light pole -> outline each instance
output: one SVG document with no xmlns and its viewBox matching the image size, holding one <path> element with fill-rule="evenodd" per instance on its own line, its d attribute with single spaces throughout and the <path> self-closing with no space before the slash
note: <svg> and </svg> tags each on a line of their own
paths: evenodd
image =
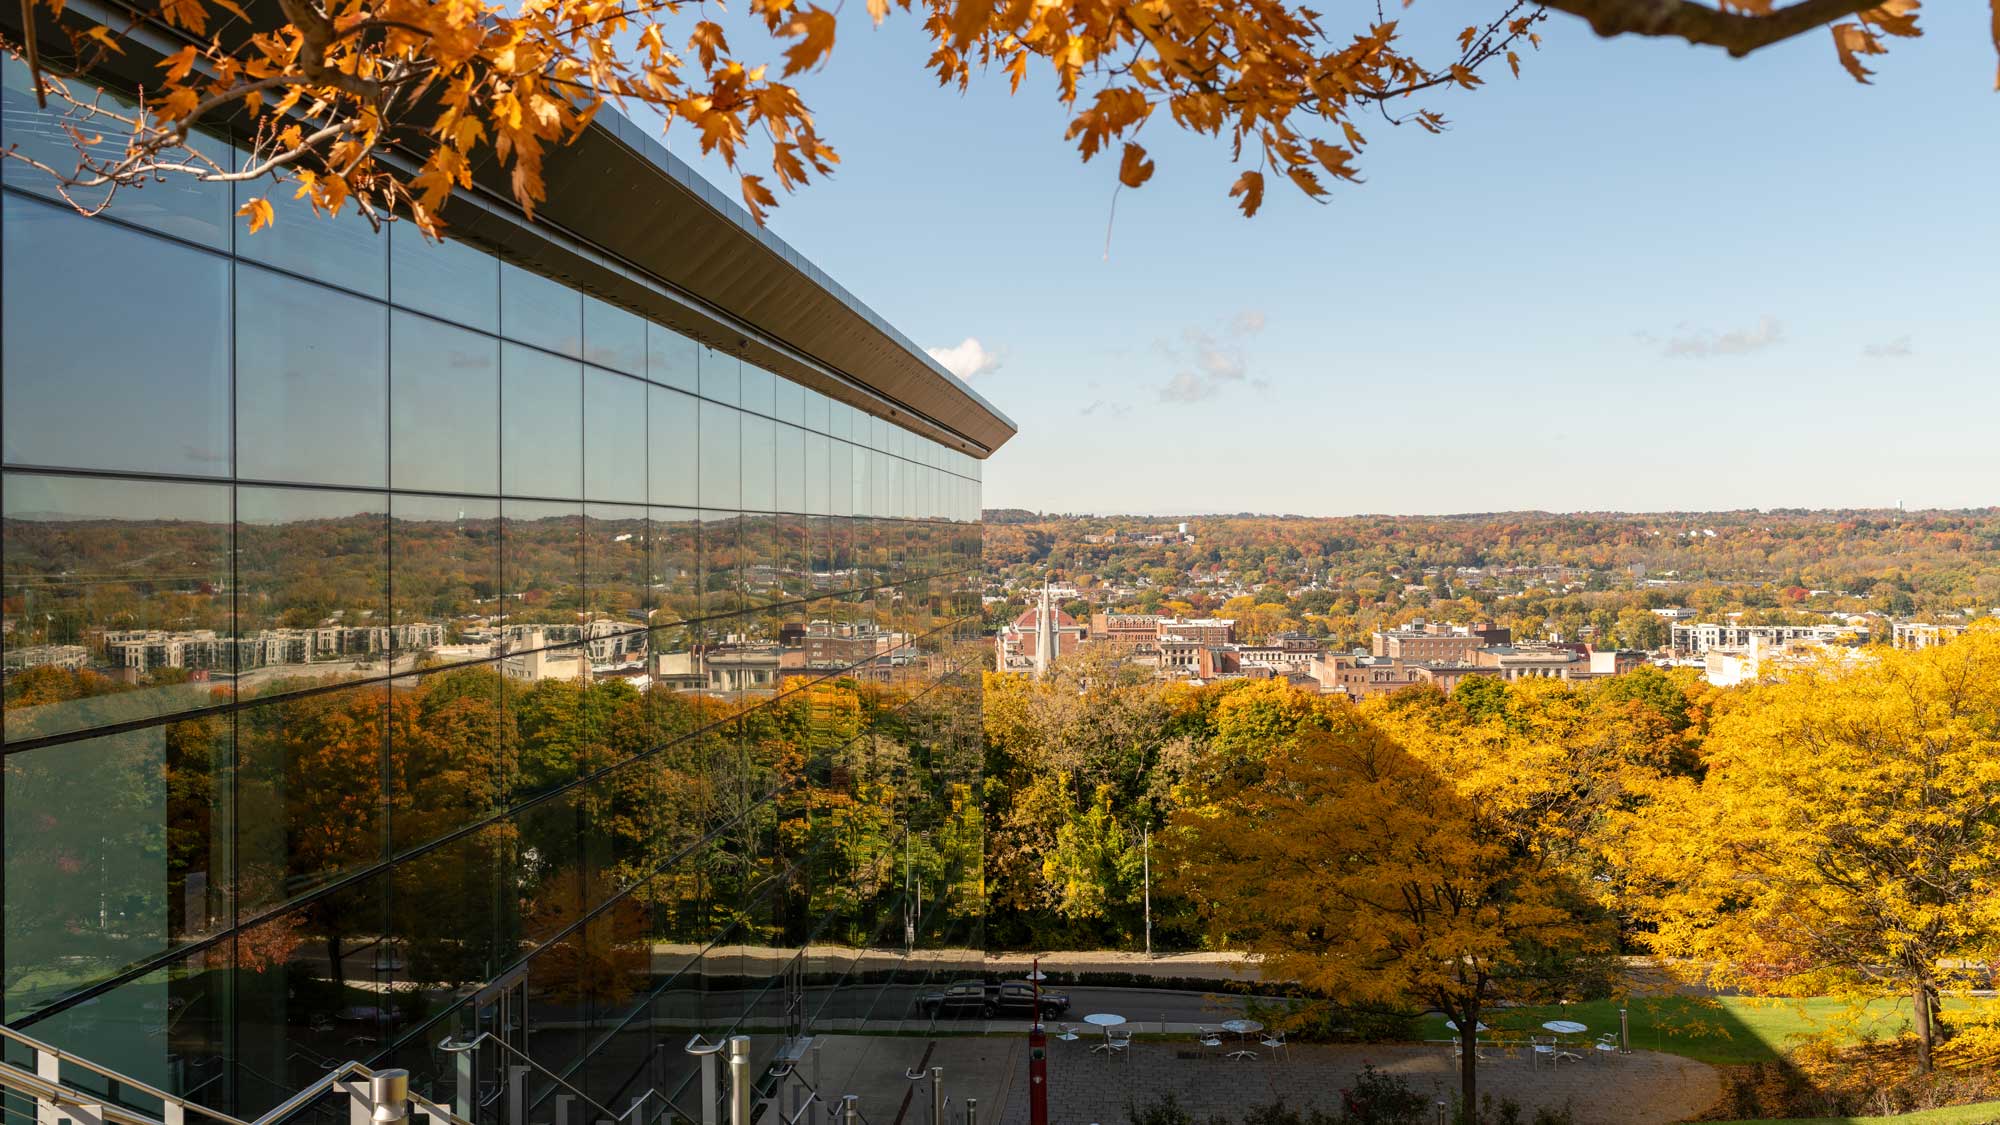
<svg viewBox="0 0 2000 1125">
<path fill-rule="evenodd" d="M 1144 901 L 1144 917 L 1145 953 L 1148 960 L 1152 959 L 1150 904 L 1150 863 L 1149 828 L 1142 828 L 1142 881 Z"/>
</svg>

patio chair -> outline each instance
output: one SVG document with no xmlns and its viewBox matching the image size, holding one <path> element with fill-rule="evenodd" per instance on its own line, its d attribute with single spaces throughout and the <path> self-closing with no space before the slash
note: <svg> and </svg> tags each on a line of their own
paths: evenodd
<svg viewBox="0 0 2000 1125">
<path fill-rule="evenodd" d="M 1531 1062 L 1536 1063 L 1546 1062 L 1552 1066 L 1557 1062 L 1557 1049 L 1553 1037 L 1545 1036 L 1534 1036 L 1531 1041 L 1532 1045 Z"/>
<path fill-rule="evenodd" d="M 1616 1035 L 1607 1033 L 1599 1036 L 1593 1045 L 1593 1053 L 1600 1058 L 1608 1058 L 1615 1057 L 1620 1050 Z"/>
<path fill-rule="evenodd" d="M 1212 1055 L 1219 1052 L 1223 1045 L 1222 1039 L 1219 1030 L 1208 1027 L 1199 1027 L 1197 1035 L 1197 1041 L 1203 1051 L 1204 1056 Z"/>
<path fill-rule="evenodd" d="M 1067 1023 L 1062 1023 L 1058 1025 L 1059 1031 L 1057 1038 L 1062 1041 L 1069 1042 L 1077 1041 L 1080 1037 L 1074 1032 L 1074 1025 Z"/>
<path fill-rule="evenodd" d="M 1274 1055 L 1282 1054 L 1285 1059 L 1289 1060 L 1289 1049 L 1284 1031 L 1266 1031 L 1260 1042 L 1262 1046 L 1272 1051 Z"/>
<path fill-rule="evenodd" d="M 1106 1033 L 1107 1039 L 1107 1045 L 1111 1053 L 1128 1057 L 1133 1035 L 1132 1029 L 1127 1028 L 1108 1028 Z"/>
</svg>

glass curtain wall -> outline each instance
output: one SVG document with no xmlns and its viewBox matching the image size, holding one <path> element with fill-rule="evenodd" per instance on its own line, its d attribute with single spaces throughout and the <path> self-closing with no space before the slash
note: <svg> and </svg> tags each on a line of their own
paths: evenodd
<svg viewBox="0 0 2000 1125">
<path fill-rule="evenodd" d="M 607 1107 L 651 1089 L 698 1118 L 685 1036 L 752 1033 L 762 1062 L 786 1035 L 808 1029 L 895 1029 L 923 987 L 978 967 L 981 911 L 978 461 L 474 248 L 312 215 L 285 199 L 270 231 L 244 234 L 228 186 L 148 185 L 87 220 L 4 162 L 4 306 L 4 934 L 5 1020 L 34 1036 L 246 1117 L 263 1111 L 349 1057 L 408 1066 L 418 1090 L 449 1096 L 447 1036 L 492 1031 Z M 8 64 L 3 143 L 58 152 L 69 144 Z"/>
</svg>

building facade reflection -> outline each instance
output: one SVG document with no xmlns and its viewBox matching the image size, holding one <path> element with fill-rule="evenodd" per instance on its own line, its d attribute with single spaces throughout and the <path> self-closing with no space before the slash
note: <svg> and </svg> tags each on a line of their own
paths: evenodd
<svg viewBox="0 0 2000 1125">
<path fill-rule="evenodd" d="M 699 1086 L 677 1044 L 691 1032 L 755 1034 L 761 1058 L 804 1030 L 921 1024 L 913 992 L 977 963 L 982 921 L 978 603 L 980 461 L 886 417 L 865 371 L 842 372 L 853 393 L 816 390 L 471 244 L 437 245 L 283 208 L 272 233 L 244 234 L 227 186 L 150 187 L 89 220 L 4 163 L 4 624 L 5 1020 L 41 1039 L 244 1117 L 264 1111 L 347 1057 L 408 1067 L 419 1089 L 449 1090 L 445 1037 L 492 1031 L 604 1106 L 649 1090 L 694 1117 Z M 7 144 L 68 144 L 10 61 L 4 90 Z M 128 334 L 95 322 L 120 286 L 169 305 Z"/>
</svg>

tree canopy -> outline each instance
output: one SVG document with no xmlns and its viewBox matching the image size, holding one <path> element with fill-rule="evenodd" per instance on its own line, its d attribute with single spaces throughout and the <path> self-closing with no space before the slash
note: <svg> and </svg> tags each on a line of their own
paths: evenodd
<svg viewBox="0 0 2000 1125">
<path fill-rule="evenodd" d="M 372 219 L 405 215 L 435 235 L 445 201 L 490 166 L 527 213 L 546 198 L 542 169 L 547 152 L 575 138 L 604 106 L 645 107 L 671 128 L 686 128 L 738 177 L 741 201 L 760 222 L 777 195 L 832 172 L 839 159 L 792 79 L 821 65 L 835 48 L 839 10 L 807 0 L 749 0 L 748 17 L 781 60 L 736 48 L 710 11 L 684 0 L 533 0 L 517 5 L 468 0 L 133 0 L 130 22 L 62 21 L 63 0 L 29 0 L 21 36 L 5 43 L 39 75 L 38 95 L 70 103 L 78 164 L 71 169 L 27 158 L 101 208 L 115 189 L 169 174 L 238 181 L 290 178 L 318 210 L 356 206 Z M 1598 34 L 1663 36 L 1743 54 L 1825 27 L 1840 62 L 1860 82 L 1888 39 L 1918 36 L 1917 0 L 1716 0 L 1553 0 L 1494 4 L 1450 43 L 1413 46 L 1384 10 L 1337 22 L 1307 6 L 1263 0 L 868 0 L 869 19 L 919 18 L 933 47 L 925 64 L 940 83 L 961 87 L 997 69 L 1015 91 L 1036 70 L 1051 79 L 1081 159 L 1116 153 L 1118 182 L 1137 189 L 1154 174 L 1143 131 L 1156 120 L 1226 144 L 1236 174 L 1227 191 L 1246 216 L 1257 212 L 1273 179 L 1321 199 L 1332 181 L 1356 181 L 1368 114 L 1438 132 L 1446 118 L 1416 98 L 1478 87 L 1501 64 L 1516 75 L 1549 10 L 1586 20 Z M 85 73 L 114 55 L 160 55 L 139 107 L 127 111 L 46 70 L 35 9 L 70 37 L 69 57 L 49 60 Z M 235 165 L 190 142 L 198 128 L 232 118 L 250 153 Z M 241 210 L 253 231 L 274 218 L 268 197 L 250 197 Z"/>
</svg>

